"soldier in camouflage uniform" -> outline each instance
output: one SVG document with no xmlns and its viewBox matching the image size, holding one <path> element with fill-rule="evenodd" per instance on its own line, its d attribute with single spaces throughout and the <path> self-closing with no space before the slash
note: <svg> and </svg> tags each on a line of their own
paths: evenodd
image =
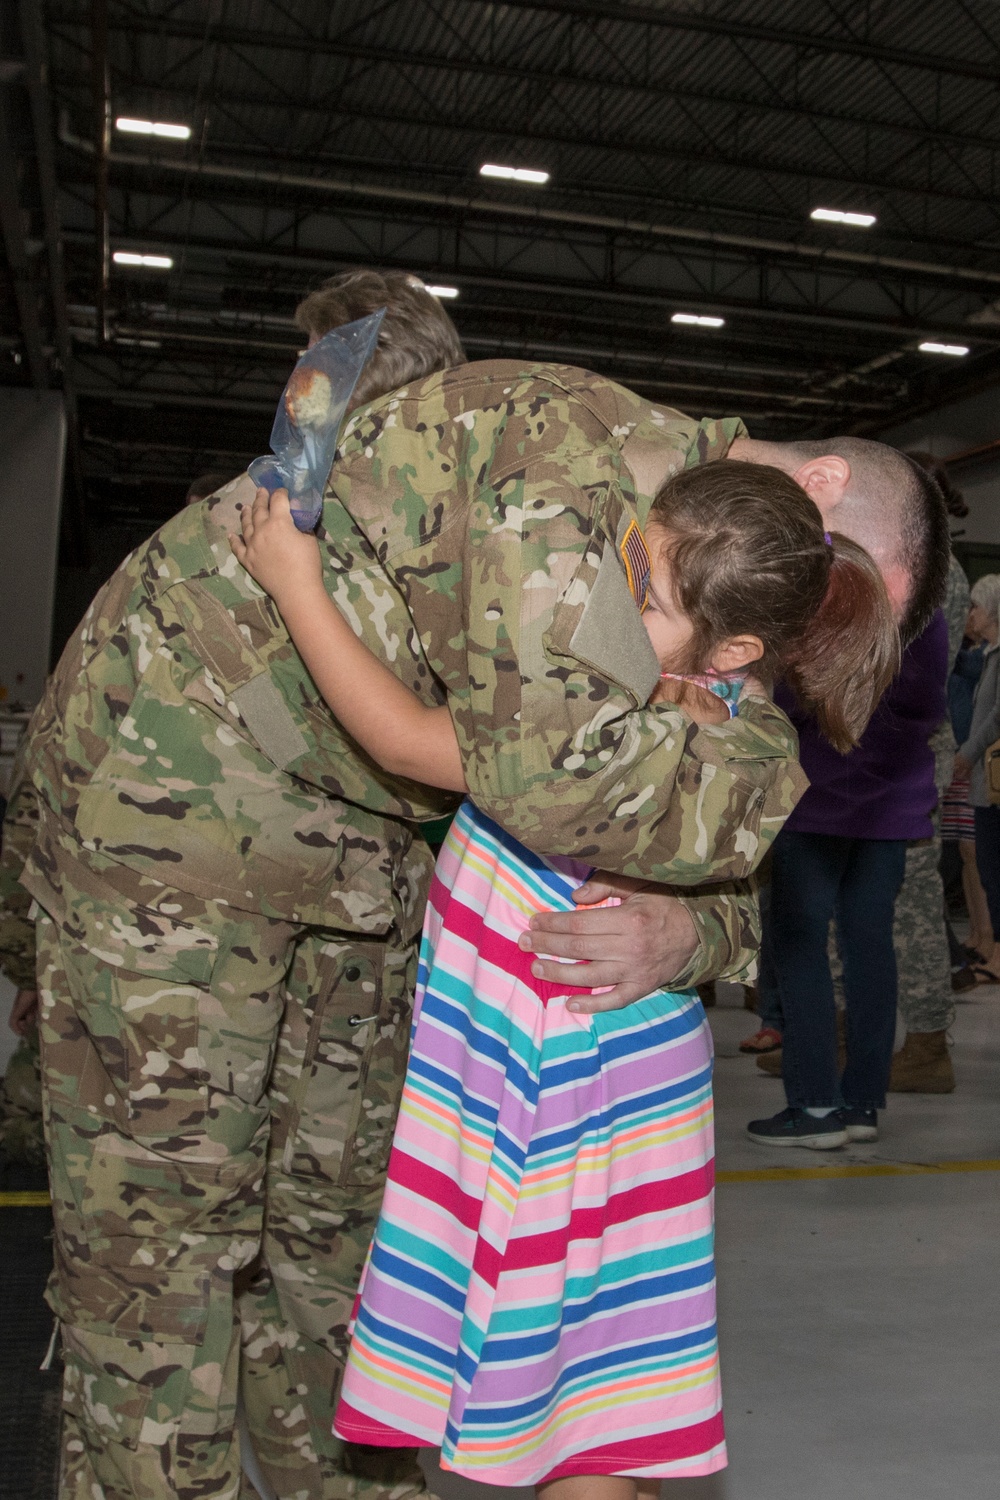
<svg viewBox="0 0 1000 1500">
<path fill-rule="evenodd" d="M 64 1495 L 158 1496 L 166 1471 L 179 1495 L 238 1493 L 240 1464 L 233 1428 L 238 1373 L 263 1469 L 284 1497 L 345 1494 L 339 1445 L 329 1433 L 330 1394 L 344 1351 L 346 1322 L 378 1202 L 405 1061 L 414 952 L 431 862 L 412 825 L 446 805 L 435 793 L 390 783 L 340 732 L 316 694 L 271 605 L 232 558 L 226 538 L 253 487 L 241 480 L 209 506 L 191 506 L 125 563 L 94 603 L 55 673 L 32 725 L 30 803 L 37 827 L 20 879 L 37 901 L 43 1063 L 56 1233 L 51 1302 L 63 1326 L 67 1431 Z M 405 407 L 425 458 L 416 475 L 372 471 L 393 436 L 389 405 L 355 417 L 323 516 L 330 588 L 412 689 L 437 702 L 443 683 L 456 700 L 469 781 L 495 818 L 555 850 L 572 847 L 629 873 L 691 880 L 747 874 L 795 795 L 794 742 L 781 715 L 762 699 L 730 727 L 696 731 L 680 714 L 645 709 L 630 650 L 645 632 L 634 608 L 635 641 L 619 626 L 620 594 L 607 614 L 585 609 L 632 499 L 620 457 L 618 389 L 584 376 L 578 395 L 563 378 L 505 367 L 476 377 L 491 396 L 487 434 L 461 420 L 468 387 L 439 385 Z M 726 934 L 715 949 L 746 960 L 750 903 L 691 897 L 701 928 Z M 683 462 L 726 451 L 726 429 L 677 418 L 664 434 Z M 472 551 L 452 523 L 466 482 L 486 464 L 496 472 Z M 521 541 L 519 510 L 533 523 L 531 546 Z M 525 432 L 539 470 L 525 477 Z"/>
<path fill-rule="evenodd" d="M 361 754 L 327 712 L 269 601 L 236 562 L 226 541 L 254 490 L 246 477 L 172 520 L 114 574 L 69 644 L 32 723 L 30 774 L 37 833 L 19 879 L 36 900 L 44 1088 L 56 1231 L 51 1303 L 63 1325 L 67 1427 L 63 1494 L 79 1500 L 239 1493 L 239 1445 L 233 1425 L 238 1384 L 264 1471 L 285 1500 L 332 1500 L 380 1481 L 352 1478 L 328 1424 L 354 1290 L 378 1203 L 404 1069 L 414 958 L 431 861 L 413 826 L 448 806 L 435 792 L 391 780 Z M 584 372 L 503 363 L 448 372 L 358 410 L 346 426 L 319 530 L 328 588 L 365 640 L 425 702 L 451 704 L 471 793 L 490 816 L 525 841 L 636 876 L 692 885 L 743 877 L 752 870 L 801 789 L 788 722 L 766 699 L 754 699 L 730 725 L 698 727 L 667 707 L 648 708 L 648 638 L 630 598 L 620 545 L 631 520 L 643 521 L 652 495 L 635 484 L 624 450 L 630 437 L 661 451 L 663 468 L 724 456 L 741 424 L 691 421 Z M 756 942 L 753 900 L 743 888 L 718 888 L 682 898 L 703 945 L 674 983 L 745 970 Z"/>
<path fill-rule="evenodd" d="M 938 804 L 933 813 L 934 837 L 909 844 L 904 879 L 895 907 L 894 936 L 899 985 L 898 1006 L 907 1031 L 903 1047 L 894 1056 L 888 1090 L 898 1092 L 951 1092 L 956 1081 L 947 1045 L 947 1032 L 954 1018 L 950 952 L 945 921 L 943 884 L 940 872 L 940 805 L 952 777 L 956 745 L 949 718 L 945 718 L 931 737 L 930 745 L 934 755 Z M 949 672 L 962 642 L 970 604 L 969 585 L 961 565 L 952 556 L 943 608 L 948 623 Z"/>
</svg>

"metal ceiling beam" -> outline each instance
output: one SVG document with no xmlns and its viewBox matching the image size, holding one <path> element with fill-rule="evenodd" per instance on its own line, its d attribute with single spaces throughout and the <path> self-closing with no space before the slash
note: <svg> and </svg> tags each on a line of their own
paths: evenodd
<svg viewBox="0 0 1000 1500">
<path fill-rule="evenodd" d="M 675 358 L 668 354 L 600 345 L 584 345 L 526 337 L 496 336 L 471 334 L 462 336 L 466 349 L 482 349 L 534 359 L 555 359 L 571 364 L 599 361 L 606 367 L 647 366 L 660 374 L 662 384 L 682 389 L 715 390 L 720 395 L 760 398 L 794 405 L 841 408 L 848 404 L 855 411 L 886 411 L 892 403 L 824 396 L 808 389 L 801 391 L 695 384 L 665 373 L 672 367 L 714 371 L 731 378 L 745 373 L 768 379 L 788 378 L 786 372 L 722 361 L 702 361 L 692 358 Z M 120 326 L 116 331 L 121 337 L 139 340 L 153 339 L 205 346 L 232 347 L 268 353 L 287 363 L 295 353 L 293 343 L 283 344 L 240 335 L 231 330 L 214 328 L 200 333 L 159 321 L 145 326 Z M 800 371 L 799 378 L 803 383 L 815 376 Z M 81 329 L 76 335 L 86 338 L 90 331 Z M 207 315 L 201 320 L 205 325 L 211 321 Z"/>
<path fill-rule="evenodd" d="M 50 106 L 46 84 L 46 68 L 39 0 L 20 0 L 19 10 L 25 59 L 24 81 L 28 92 L 35 144 L 35 155 L 43 218 L 54 326 L 64 379 L 69 380 L 69 362 L 71 355 L 66 304 L 63 252 Z"/>
<path fill-rule="evenodd" d="M 107 300 L 109 276 L 108 167 L 110 148 L 110 84 L 107 48 L 108 36 L 108 0 L 90 0 L 92 121 L 94 136 L 94 210 L 96 234 L 96 255 L 95 274 L 98 340 L 103 343 L 107 336 Z"/>
<path fill-rule="evenodd" d="M 47 86 L 47 66 L 40 0 L 20 0 L 19 11 L 25 60 L 25 82 L 28 92 L 35 140 L 36 166 L 42 207 L 55 340 L 61 368 L 67 423 L 67 444 L 69 463 L 69 513 L 73 534 L 75 556 L 83 558 L 88 552 L 85 506 L 86 500 L 80 438 L 78 410 L 72 370 L 72 352 L 67 309 L 63 250 L 50 101 Z"/>
<path fill-rule="evenodd" d="M 512 135 L 545 145 L 596 150 L 609 153 L 705 167 L 723 167 L 812 183 L 825 182 L 885 196 L 890 194 L 981 205 L 988 200 L 983 189 L 963 193 L 942 187 L 882 179 L 863 172 L 832 171 L 822 166 L 808 168 L 754 156 L 735 155 L 714 147 L 699 152 L 649 141 L 621 138 L 618 134 L 599 137 L 576 131 L 561 132 L 529 126 L 526 130 L 511 115 L 502 120 L 457 119 L 446 113 L 431 118 L 379 104 L 378 122 L 425 130 L 435 130 L 479 138 L 485 135 Z M 363 100 L 356 109 L 345 104 L 342 95 L 335 104 L 322 105 L 296 99 L 268 101 L 268 108 L 287 109 L 291 115 L 313 113 L 329 119 L 338 115 L 351 120 L 371 118 L 370 97 Z M 212 95 L 215 103 L 254 110 L 260 107 L 261 99 L 233 92 L 218 91 Z M 594 197 L 602 194 L 601 182 L 581 184 L 561 180 L 557 186 L 564 193 Z M 436 169 L 425 161 L 420 168 L 427 175 Z M 955 168 L 949 164 L 948 175 L 953 181 Z M 615 196 L 625 196 L 618 187 L 613 189 Z M 643 193 L 645 201 L 657 196 Z"/>
<path fill-rule="evenodd" d="M 629 95 L 634 98 L 677 100 L 731 108 L 743 114 L 760 117 L 783 116 L 880 131 L 938 145 L 994 151 L 1000 148 L 1000 140 L 936 127 L 833 111 L 824 105 L 796 106 L 776 99 L 758 100 L 692 88 L 679 81 L 656 82 L 575 72 L 563 67 L 542 71 L 499 60 L 472 56 L 452 57 L 414 49 L 403 51 L 311 36 L 305 44 L 311 53 L 395 68 L 402 71 L 427 70 L 504 79 L 549 88 L 561 84 Z M 163 36 L 200 40 L 204 34 L 204 25 L 172 18 L 146 22 L 134 15 L 118 14 L 110 18 L 110 31 L 134 35 Z M 286 33 L 223 26 L 212 29 L 213 40 L 231 46 L 247 46 L 270 52 L 304 49 L 302 40 Z M 78 25 L 78 17 L 65 11 L 51 10 L 49 25 Z M 328 109 L 330 105 L 318 102 L 314 104 L 298 99 L 287 101 L 289 109 Z M 156 79 L 149 85 L 166 94 L 186 92 Z M 231 97 L 217 92 L 212 97 L 227 102 Z M 286 101 L 266 100 L 268 108 Z"/>
<path fill-rule="evenodd" d="M 778 255 L 819 265 L 827 262 L 898 271 L 984 286 L 1000 285 L 1000 272 L 849 250 L 834 246 L 820 246 L 649 221 L 634 217 L 617 216 L 517 202 L 503 202 L 458 192 L 442 192 L 357 181 L 347 178 L 313 177 L 303 174 L 199 160 L 184 162 L 146 153 L 111 151 L 108 156 L 113 163 L 161 172 L 255 184 L 278 185 L 317 193 L 472 211 L 493 218 L 568 225 L 612 231 L 646 239 L 687 242 Z M 92 155 L 93 143 L 74 134 L 64 121 L 59 130 L 65 144 Z"/>
<path fill-rule="evenodd" d="M 28 251 L 24 214 L 18 194 L 19 163 L 9 126 L 7 88 L 0 88 L 0 224 L 21 330 L 31 383 L 38 390 L 46 389 L 49 383 L 47 362 L 38 304 L 38 291 Z"/>
<path fill-rule="evenodd" d="M 775 303 L 764 305 L 723 297 L 709 297 L 695 293 L 620 285 L 610 288 L 604 280 L 587 283 L 498 275 L 450 261 L 426 265 L 408 258 L 405 263 L 383 255 L 371 258 L 373 264 L 415 271 L 433 278 L 447 273 L 462 285 L 494 289 L 516 295 L 536 295 L 544 299 L 543 308 L 548 308 L 555 297 L 579 298 L 614 305 L 654 308 L 664 313 L 679 307 L 698 312 L 728 314 L 753 321 L 825 329 L 830 335 L 853 334 L 897 340 L 927 338 L 956 342 L 970 335 L 970 324 L 919 319 L 903 322 L 875 316 L 856 316 L 792 308 Z M 365 261 L 363 253 L 298 254 L 271 248 L 252 248 L 158 235 L 157 242 L 165 251 L 185 245 L 190 255 L 263 266 L 275 265 L 330 274 Z M 1000 324 L 975 324 L 977 342 L 992 345 L 1000 344 Z M 128 235 L 116 235 L 116 243 L 122 247 L 140 249 L 150 242 Z M 72 242 L 89 243 L 89 234 L 71 230 L 65 237 Z M 297 296 L 301 287 L 284 288 Z"/>
<path fill-rule="evenodd" d="M 825 34 L 810 33 L 743 20 L 730 14 L 714 16 L 695 11 L 679 11 L 666 6 L 635 3 L 631 0 L 502 0 L 504 9 L 530 11 L 616 25 L 688 32 L 769 43 L 777 46 L 816 53 L 854 56 L 883 65 L 890 64 L 923 70 L 942 75 L 981 79 L 996 84 L 1000 76 L 1000 52 L 993 63 L 946 57 Z M 496 8 L 495 0 L 474 0 L 474 3 Z"/>
<path fill-rule="evenodd" d="M 855 56 L 879 64 L 893 64 L 942 75 L 982 80 L 995 85 L 1000 77 L 1000 64 L 955 58 L 862 42 L 852 38 L 805 32 L 739 20 L 727 12 L 725 16 L 712 16 L 694 11 L 679 12 L 666 7 L 596 0 L 504 0 L 504 8 L 552 14 L 581 23 L 605 22 L 617 25 L 689 32 L 763 42 L 784 48 L 819 54 Z M 254 28 L 158 16 L 118 16 L 111 22 L 114 30 L 132 30 L 155 36 L 169 36 L 225 45 L 262 46 L 321 54 L 337 52 L 343 44 L 338 38 L 300 32 L 263 32 Z M 79 14 L 53 9 L 51 19 L 56 24 L 80 25 Z M 495 0 L 474 0 L 478 4 L 499 10 Z"/>
</svg>

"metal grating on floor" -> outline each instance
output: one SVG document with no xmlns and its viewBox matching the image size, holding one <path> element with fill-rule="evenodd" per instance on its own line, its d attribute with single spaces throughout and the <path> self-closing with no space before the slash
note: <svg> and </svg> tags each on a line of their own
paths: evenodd
<svg viewBox="0 0 1000 1500">
<path fill-rule="evenodd" d="M 0 1490 L 5 1500 L 56 1500 L 61 1371 L 58 1357 L 48 1372 L 38 1370 L 50 1342 L 53 1318 L 42 1296 L 51 1265 L 51 1212 L 45 1207 L 4 1207 L 0 1209 L 0 1305 L 2 1309 L 2 1371 L 0 1375 Z M 6 1193 L 37 1191 L 45 1186 L 44 1177 L 7 1164 L 0 1171 L 0 1189 Z"/>
</svg>

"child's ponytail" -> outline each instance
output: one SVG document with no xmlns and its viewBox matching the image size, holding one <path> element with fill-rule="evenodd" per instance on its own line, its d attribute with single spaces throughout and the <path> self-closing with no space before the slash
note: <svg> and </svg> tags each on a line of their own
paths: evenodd
<svg viewBox="0 0 1000 1500">
<path fill-rule="evenodd" d="M 870 554 L 844 535 L 832 535 L 833 556 L 826 595 L 802 636 L 781 651 L 781 672 L 806 710 L 814 714 L 823 734 L 835 748 L 845 753 L 858 742 L 882 695 L 900 668 L 900 639 L 884 583 Z"/>
</svg>

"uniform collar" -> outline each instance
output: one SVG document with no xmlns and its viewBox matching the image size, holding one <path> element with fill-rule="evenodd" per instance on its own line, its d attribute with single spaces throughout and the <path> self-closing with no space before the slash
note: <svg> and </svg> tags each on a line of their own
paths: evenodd
<svg viewBox="0 0 1000 1500">
<path fill-rule="evenodd" d="M 718 419 L 687 420 L 692 422 L 693 432 L 678 468 L 687 468 L 725 458 L 735 439 L 750 436 L 741 418 L 725 417 Z M 654 445 L 658 448 L 680 434 L 676 419 L 681 415 L 667 409 L 646 404 L 646 414 L 634 426 L 622 444 L 623 450 L 628 443 Z M 640 527 L 645 528 L 654 497 L 654 493 L 645 493 L 637 488 L 635 492 L 636 514 Z M 628 458 L 623 453 L 624 462 L 628 468 Z M 682 450 L 678 450 L 678 460 L 682 458 Z"/>
</svg>

